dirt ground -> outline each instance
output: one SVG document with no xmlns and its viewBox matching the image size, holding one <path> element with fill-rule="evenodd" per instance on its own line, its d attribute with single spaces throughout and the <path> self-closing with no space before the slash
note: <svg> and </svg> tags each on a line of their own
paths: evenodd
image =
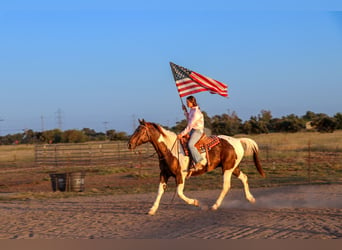
<svg viewBox="0 0 342 250">
<path fill-rule="evenodd" d="M 174 190 L 168 190 L 162 199 L 160 207 L 155 217 L 146 214 L 153 203 L 156 193 L 85 197 L 77 197 L 56 199 L 16 201 L 0 201 L 1 220 L 0 231 L 0 239 L 342 239 L 342 185 L 334 184 L 331 185 L 312 185 L 260 188 L 252 188 L 251 191 L 257 200 L 256 204 L 250 204 L 244 199 L 243 190 L 239 188 L 232 189 L 224 201 L 221 208 L 215 212 L 208 209 L 215 201 L 221 190 L 194 191 L 186 192 L 189 197 L 199 199 L 201 206 L 197 207 L 187 205 L 177 197 L 173 200 Z"/>
</svg>

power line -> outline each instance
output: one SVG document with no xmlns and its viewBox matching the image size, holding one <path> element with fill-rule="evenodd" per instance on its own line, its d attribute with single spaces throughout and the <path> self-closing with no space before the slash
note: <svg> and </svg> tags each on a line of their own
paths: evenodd
<svg viewBox="0 0 342 250">
<path fill-rule="evenodd" d="M 105 132 L 107 132 L 108 129 L 107 126 L 109 122 L 108 121 L 104 121 L 103 123 Z"/>
<path fill-rule="evenodd" d="M 45 116 L 41 115 L 41 131 L 44 132 L 44 117 Z"/>
<path fill-rule="evenodd" d="M 5 120 L 1 118 L 0 117 L 0 122 L 3 122 Z M 0 136 L 1 134 L 1 126 L 0 128 Z"/>
<path fill-rule="evenodd" d="M 61 131 L 62 129 L 62 110 L 59 108 L 56 113 L 57 126 Z"/>
</svg>

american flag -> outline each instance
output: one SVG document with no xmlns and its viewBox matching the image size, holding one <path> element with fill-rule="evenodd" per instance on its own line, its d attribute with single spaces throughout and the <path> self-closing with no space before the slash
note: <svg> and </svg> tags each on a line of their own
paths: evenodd
<svg viewBox="0 0 342 250">
<path fill-rule="evenodd" d="M 220 82 L 208 77 L 202 75 L 183 67 L 170 62 L 171 69 L 173 74 L 180 97 L 182 97 L 204 91 L 208 91 L 212 94 L 218 94 L 225 97 L 228 97 L 227 86 L 226 84 Z"/>
</svg>

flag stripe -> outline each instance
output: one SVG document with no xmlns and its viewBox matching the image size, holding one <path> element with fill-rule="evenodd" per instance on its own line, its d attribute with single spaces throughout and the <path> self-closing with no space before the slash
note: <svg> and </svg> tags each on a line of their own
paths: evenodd
<svg viewBox="0 0 342 250">
<path fill-rule="evenodd" d="M 227 86 L 226 85 L 219 82 L 209 77 L 206 77 L 198 73 L 194 72 L 193 71 L 191 75 L 193 75 L 197 76 L 201 79 L 206 82 L 209 81 L 209 85 L 211 83 L 216 86 L 220 89 L 227 89 Z"/>
<path fill-rule="evenodd" d="M 194 94 L 200 92 L 207 91 L 206 89 L 202 89 L 194 90 L 196 89 L 192 89 L 186 92 L 179 92 L 180 96 L 180 97 L 184 97 L 185 96 Z"/>
<path fill-rule="evenodd" d="M 202 76 L 202 75 L 192 72 L 191 75 L 193 78 L 193 79 L 197 80 L 197 82 L 210 90 L 214 92 L 217 92 L 218 94 L 226 96 L 226 91 L 228 91 L 224 88 L 222 88 L 222 85 L 217 86 L 217 84 L 213 84 L 212 82 L 209 82 L 208 78 Z"/>
<path fill-rule="evenodd" d="M 189 86 L 185 87 L 178 87 L 178 89 L 180 92 L 184 91 L 188 91 L 193 89 L 196 90 L 202 90 L 207 91 L 207 89 L 199 86 Z"/>
<path fill-rule="evenodd" d="M 170 62 L 171 69 L 175 80 L 177 89 L 179 93 L 180 97 L 204 91 L 208 91 L 213 94 L 218 94 L 226 97 L 228 96 L 227 89 L 227 85 L 224 84 L 209 77 L 204 76 L 188 69 Z"/>
<path fill-rule="evenodd" d="M 203 87 L 192 81 L 184 84 L 176 84 L 177 86 L 178 91 L 181 97 L 188 95 L 193 94 L 198 92 L 207 91 L 207 89 Z"/>
</svg>

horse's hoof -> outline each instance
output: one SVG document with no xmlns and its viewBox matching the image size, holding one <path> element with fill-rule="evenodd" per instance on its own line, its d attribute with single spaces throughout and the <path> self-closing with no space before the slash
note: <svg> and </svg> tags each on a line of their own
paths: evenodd
<svg viewBox="0 0 342 250">
<path fill-rule="evenodd" d="M 256 199 L 253 197 L 249 199 L 249 202 L 252 204 L 256 203 Z"/>
<path fill-rule="evenodd" d="M 194 200 L 194 201 L 193 205 L 197 207 L 199 207 L 199 205 L 200 205 L 198 200 Z"/>
<path fill-rule="evenodd" d="M 200 207 L 202 211 L 208 211 L 209 209 L 208 205 L 203 205 L 203 203 Z"/>
<path fill-rule="evenodd" d="M 151 210 L 147 213 L 147 214 L 151 216 L 155 215 L 155 211 Z"/>
<path fill-rule="evenodd" d="M 214 204 L 211 208 L 211 210 L 216 211 L 218 208 L 217 204 Z"/>
</svg>

